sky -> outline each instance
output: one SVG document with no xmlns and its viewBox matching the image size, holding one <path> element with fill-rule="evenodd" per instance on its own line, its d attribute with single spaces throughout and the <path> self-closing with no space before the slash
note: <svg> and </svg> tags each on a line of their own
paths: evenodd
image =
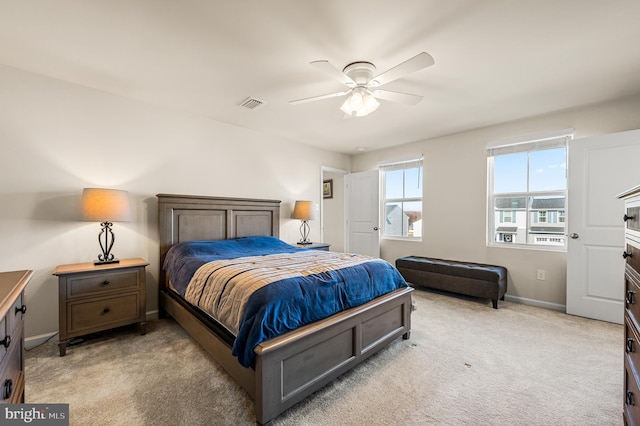
<svg viewBox="0 0 640 426">
<path fill-rule="evenodd" d="M 567 168 L 566 147 L 545 150 L 501 155 L 494 157 L 494 193 L 532 192 L 556 190 L 565 190 L 567 185 Z M 529 161 L 529 173 L 527 174 L 527 158 Z M 527 186 L 527 175 L 529 177 Z"/>
</svg>

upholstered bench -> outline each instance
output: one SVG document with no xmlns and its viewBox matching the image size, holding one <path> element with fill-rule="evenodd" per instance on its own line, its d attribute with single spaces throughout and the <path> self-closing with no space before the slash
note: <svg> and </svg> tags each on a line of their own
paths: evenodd
<svg viewBox="0 0 640 426">
<path fill-rule="evenodd" d="M 418 286 L 442 290 L 475 297 L 492 299 L 494 309 L 498 308 L 498 299 L 503 300 L 507 289 L 507 269 L 499 266 L 439 259 L 415 256 L 408 256 L 396 260 L 396 267 L 407 282 Z"/>
</svg>

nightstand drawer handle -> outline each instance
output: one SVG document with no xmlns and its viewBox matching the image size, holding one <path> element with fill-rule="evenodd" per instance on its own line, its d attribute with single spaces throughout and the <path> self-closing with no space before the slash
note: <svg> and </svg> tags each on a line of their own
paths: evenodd
<svg viewBox="0 0 640 426">
<path fill-rule="evenodd" d="M 9 399 L 11 396 L 13 389 L 13 383 L 12 379 L 8 379 L 4 381 L 3 390 L 3 399 Z"/>
<path fill-rule="evenodd" d="M 627 405 L 635 405 L 633 396 L 634 396 L 633 392 L 631 390 L 627 390 L 626 395 L 626 401 Z"/>
<path fill-rule="evenodd" d="M 20 308 L 16 307 L 15 310 L 15 314 L 17 315 L 20 311 L 23 314 L 25 314 L 27 309 L 26 306 L 27 305 L 22 305 Z"/>
<path fill-rule="evenodd" d="M 106 286 L 110 284 L 111 283 L 107 280 L 106 280 L 100 285 L 105 286 Z"/>
<path fill-rule="evenodd" d="M 11 338 L 8 334 L 0 343 L 1 344 L 6 348 L 8 348 L 11 343 Z"/>
<path fill-rule="evenodd" d="M 635 352 L 634 349 L 634 339 L 632 338 L 627 338 L 626 345 L 626 352 L 630 353 L 631 352 Z"/>
<path fill-rule="evenodd" d="M 102 312 L 104 314 L 106 314 L 110 312 L 110 308 L 109 307 L 105 307 Z"/>
</svg>

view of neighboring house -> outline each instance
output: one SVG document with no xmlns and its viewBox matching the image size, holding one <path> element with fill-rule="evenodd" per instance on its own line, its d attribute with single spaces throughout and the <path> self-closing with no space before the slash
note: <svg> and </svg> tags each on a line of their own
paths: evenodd
<svg viewBox="0 0 640 426">
<path fill-rule="evenodd" d="M 420 237 L 422 236 L 422 213 L 414 211 L 403 211 L 401 203 L 387 203 L 385 206 L 385 236 L 397 236 Z"/>
<path fill-rule="evenodd" d="M 495 208 L 495 217 L 496 229 L 495 242 L 563 246 L 565 241 L 565 197 L 506 197 L 496 199 Z"/>
</svg>

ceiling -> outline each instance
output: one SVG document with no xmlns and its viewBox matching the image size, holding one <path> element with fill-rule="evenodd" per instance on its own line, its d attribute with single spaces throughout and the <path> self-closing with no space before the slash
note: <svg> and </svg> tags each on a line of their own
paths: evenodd
<svg viewBox="0 0 640 426">
<path fill-rule="evenodd" d="M 198 115 L 324 149 L 352 154 L 359 148 L 377 149 L 632 95 L 640 94 L 640 1 L 636 0 L 292 0 L 30 0 L 26 1 L 0 0 L 0 64 L 32 72 L 170 109 Z M 291 100 L 341 91 L 345 86 L 308 65 L 311 61 L 327 59 L 339 69 L 357 60 L 372 61 L 380 73 L 424 51 L 435 59 L 435 65 L 385 85 L 385 89 L 423 95 L 424 99 L 414 107 L 382 101 L 378 110 L 365 118 L 344 119 L 339 108 L 344 98 L 334 98 L 293 106 Z M 237 106 L 249 96 L 267 103 L 254 111 Z"/>
</svg>

